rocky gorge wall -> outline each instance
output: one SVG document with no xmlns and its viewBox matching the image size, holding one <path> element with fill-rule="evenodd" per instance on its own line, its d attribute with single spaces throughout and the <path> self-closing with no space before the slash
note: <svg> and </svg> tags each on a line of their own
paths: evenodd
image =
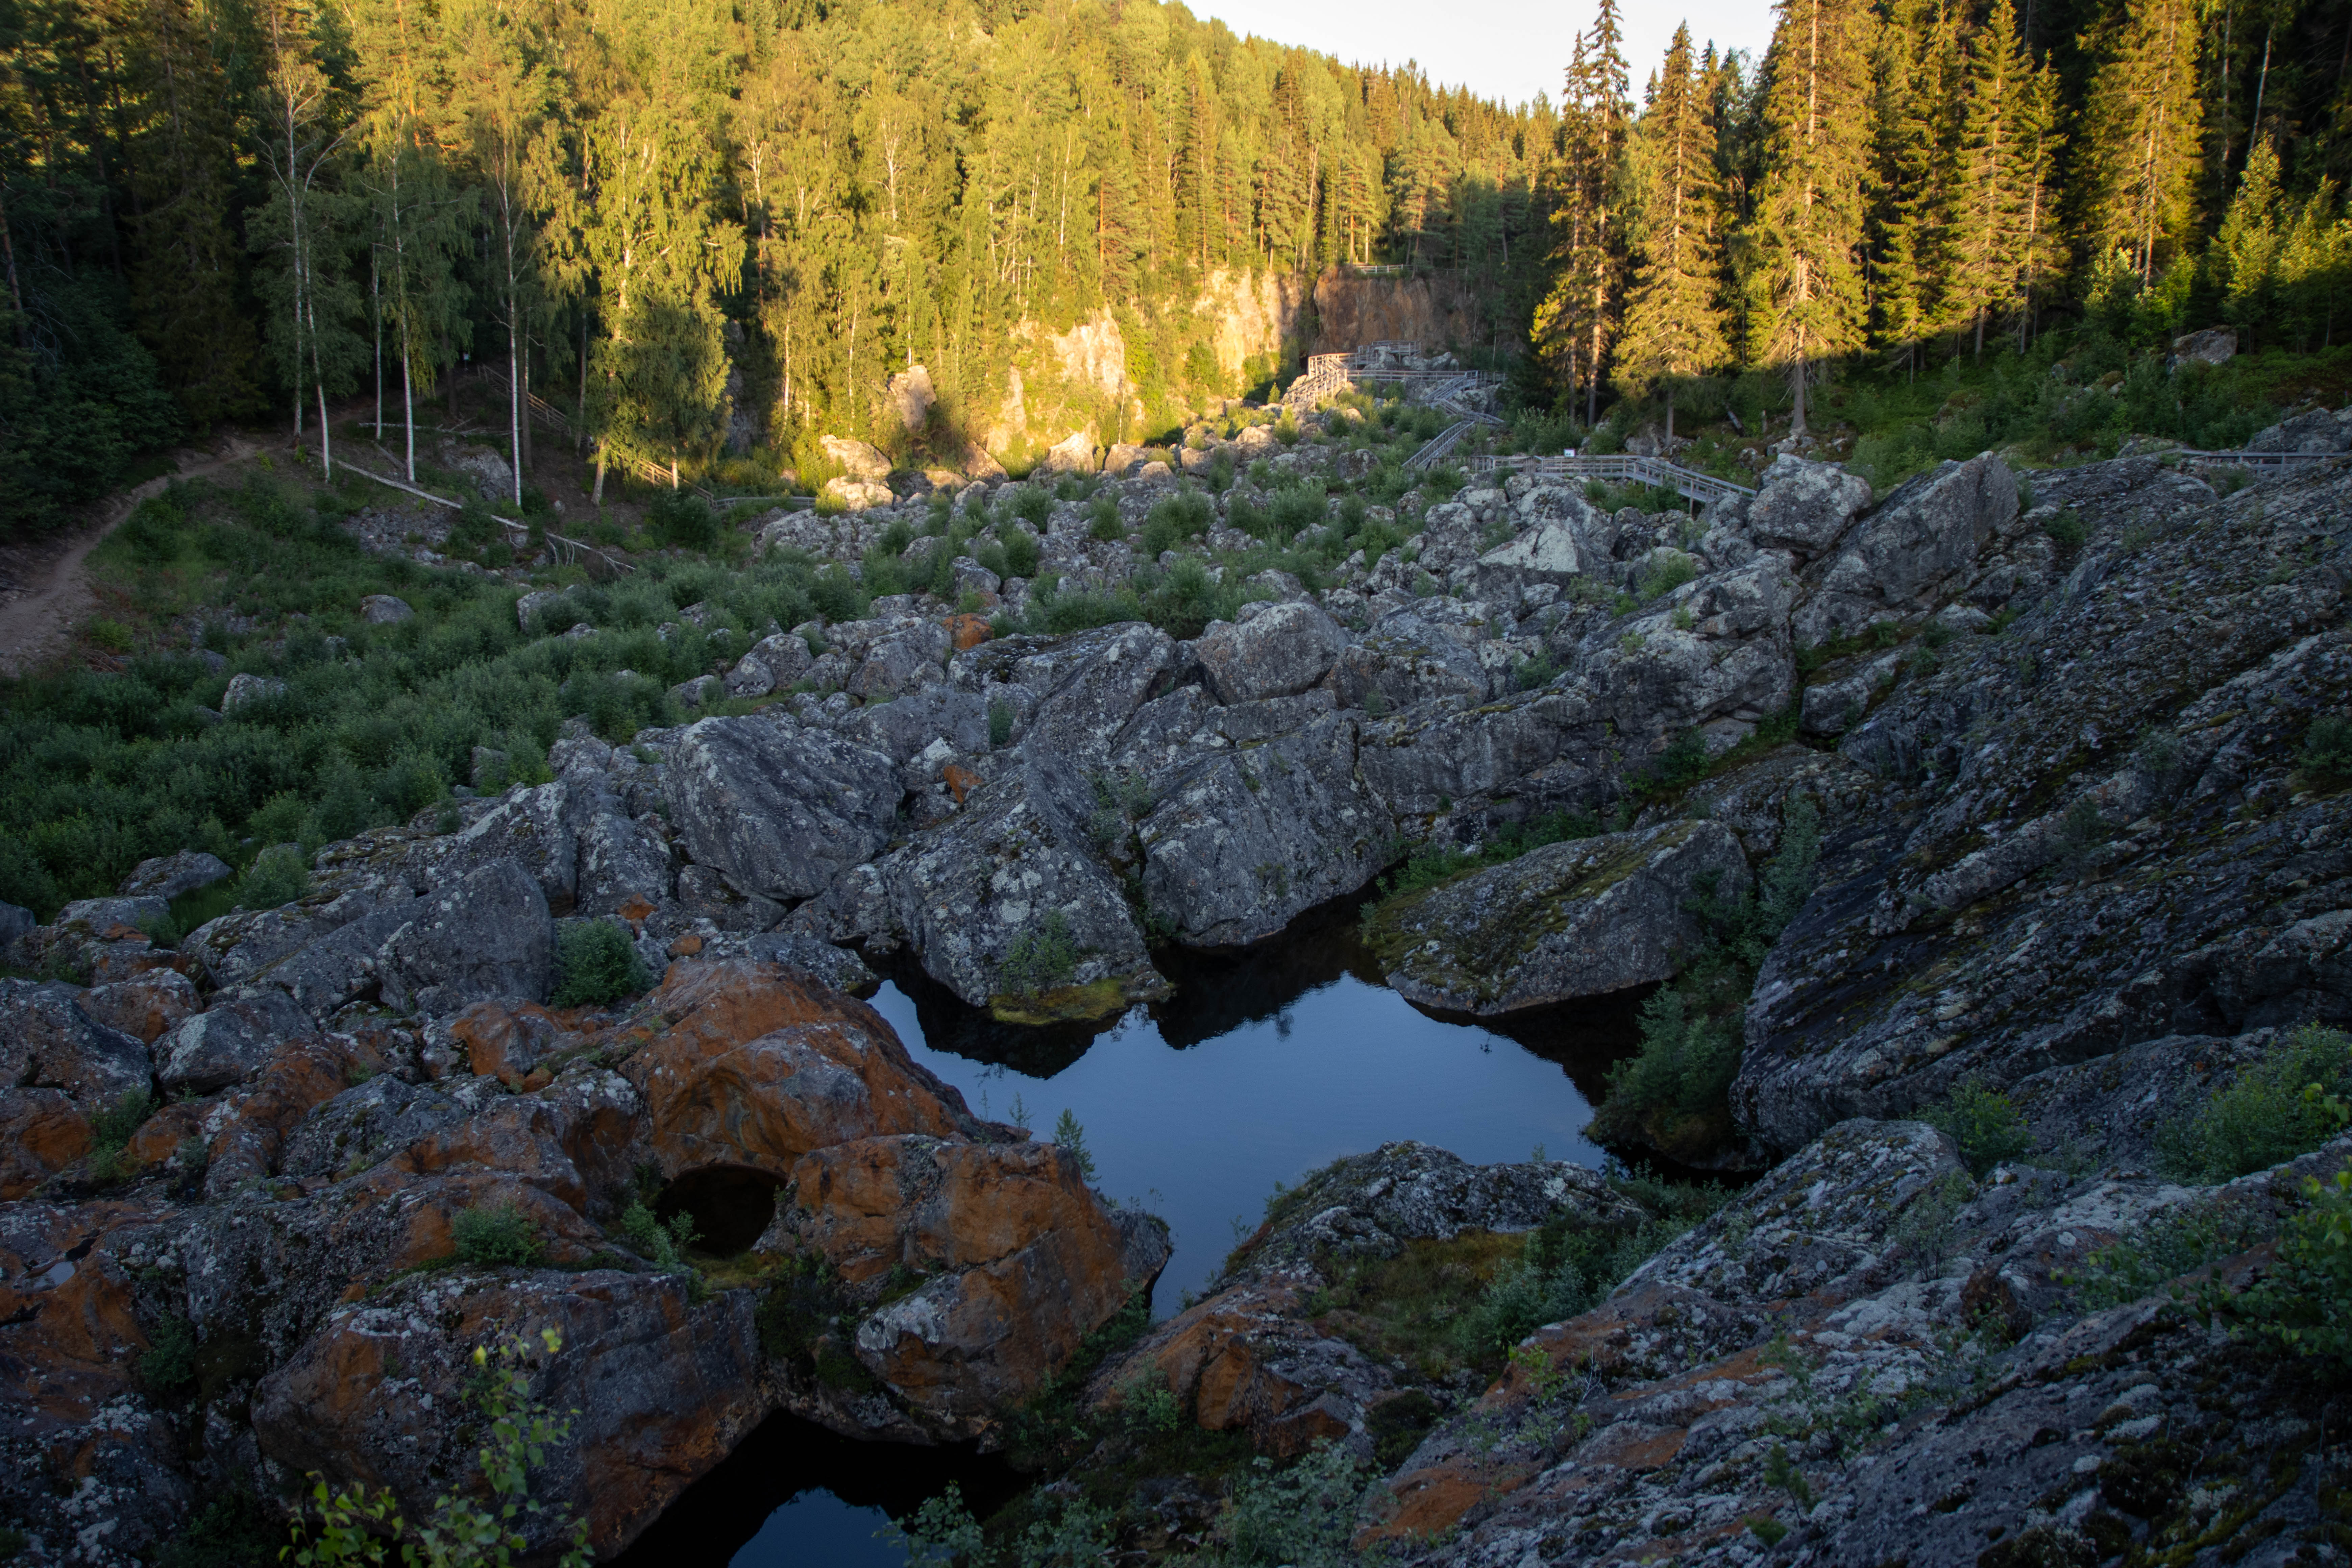
<svg viewBox="0 0 2352 1568">
<path fill-rule="evenodd" d="M 2340 1561 L 2343 1473 L 2318 1383 L 2176 1303 L 2162 1275 L 2108 1302 L 2084 1292 L 2095 1253 L 2221 1202 L 2276 1230 L 2352 1152 L 2343 1140 L 2217 1186 L 2162 1173 L 2158 1134 L 2298 1026 L 2352 1022 L 2345 780 L 2306 759 L 2315 719 L 2352 710 L 2346 476 L 2268 477 L 2231 494 L 2150 457 L 2021 478 L 1993 454 L 1943 466 L 1882 499 L 1836 467 L 1790 458 L 1702 518 L 1618 509 L 1524 476 L 1363 510 L 1409 543 L 1368 552 L 1340 499 L 1300 538 L 1329 557 L 1311 589 L 1233 526 L 1292 475 L 1357 484 L 1382 458 L 1336 416 L 1296 447 L 1234 442 L 1244 474 L 1180 547 L 1248 596 L 1192 637 L 1136 619 L 1062 636 L 1007 631 L 919 595 L 876 600 L 859 619 L 769 634 L 672 700 L 761 704 L 606 742 L 574 721 L 548 756 L 554 775 L 320 849 L 302 899 L 222 916 L 167 947 L 143 931 L 184 881 L 226 874 L 184 856 L 39 927 L 12 916 L 10 962 L 76 978 L 0 984 L 0 1516 L 37 1563 L 147 1558 L 211 1492 L 286 1497 L 310 1468 L 421 1502 L 466 1466 L 449 1411 L 476 1347 L 553 1327 L 567 1348 L 531 1370 L 544 1398 L 583 1414 L 548 1476 L 607 1556 L 772 1409 L 891 1441 L 990 1441 L 1160 1267 L 1165 1234 L 1090 1192 L 1068 1152 L 971 1115 L 851 993 L 873 983 L 861 957 L 899 952 L 966 1004 L 1013 1018 L 1103 1015 L 1165 990 L 1157 952 L 1249 943 L 1369 883 L 1411 846 L 1463 851 L 1556 812 L 1583 815 L 1591 831 L 1457 875 L 1385 914 L 1390 984 L 1431 1008 L 1496 1015 L 1671 980 L 1706 938 L 1692 905 L 1769 877 L 1797 799 L 1819 819 L 1820 874 L 1761 958 L 1727 1100 L 1759 1179 L 1591 1304 L 1529 1335 L 1498 1380 L 1430 1379 L 1337 1301 L 1357 1264 L 1547 1226 L 1604 1239 L 1680 1223 L 1654 1199 L 1552 1161 L 1489 1168 L 1399 1145 L 1328 1171 L 1239 1250 L 1213 1291 L 1098 1368 L 1085 1408 L 1109 1413 L 1151 1379 L 1192 1426 L 1289 1458 L 1326 1438 L 1377 1465 L 1360 1539 L 1431 1563 L 1527 1565 L 1687 1554 L 1737 1562 L 2093 1563 L 2131 1554 L 2277 1563 Z M 1108 595 L 1137 582 L 1148 519 L 1181 479 L 1107 480 L 1119 537 L 1076 495 L 1029 522 L 1037 577 L 951 561 L 953 590 L 1012 619 L 1042 600 L 1041 578 Z M 720 1190 L 765 1195 L 750 1242 L 688 1269 L 631 1225 L 631 1209 Z M 940 546 L 914 489 L 862 513 L 761 519 L 759 542 L 848 563 L 904 521 L 910 563 Z M 619 931 L 659 984 L 614 1007 L 551 1008 L 558 944 L 590 921 Z M 2017 1107 L 2024 1142 L 1990 1164 L 1926 1121 L 1966 1079 Z M 586 599 L 547 588 L 517 603 L 530 636 L 602 636 Z M 2235 1285 L 2267 1278 L 2280 1254 L 2264 1239 L 2200 1264 Z M 1155 1491 L 1200 1540 L 1218 1495 Z M 529 1244 L 498 1256 L 467 1241 L 488 1213 Z M 161 1101 L 123 1134 L 126 1096 Z"/>
</svg>

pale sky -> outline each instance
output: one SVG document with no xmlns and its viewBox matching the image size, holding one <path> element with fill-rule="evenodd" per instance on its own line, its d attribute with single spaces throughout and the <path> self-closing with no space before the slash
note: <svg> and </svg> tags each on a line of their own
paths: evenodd
<svg viewBox="0 0 2352 1568">
<path fill-rule="evenodd" d="M 1350 64 L 1398 64 L 1415 59 L 1436 85 L 1466 85 L 1479 95 L 1517 106 L 1542 90 L 1557 107 L 1575 35 L 1593 20 L 1590 0 L 1535 5 L 1521 0 L 1187 0 L 1196 16 L 1218 17 L 1235 31 L 1322 51 Z M 1662 59 L 1677 23 L 1688 20 L 1696 49 L 1708 41 L 1760 54 L 1771 37 L 1772 13 L 1769 0 L 1629 0 L 1622 11 L 1629 79 L 1637 103 L 1647 77 Z"/>
</svg>

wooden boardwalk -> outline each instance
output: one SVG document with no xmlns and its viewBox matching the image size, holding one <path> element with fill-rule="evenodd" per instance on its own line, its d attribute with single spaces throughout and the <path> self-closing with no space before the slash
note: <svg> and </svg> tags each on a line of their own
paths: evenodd
<svg viewBox="0 0 2352 1568">
<path fill-rule="evenodd" d="M 1507 468 L 1528 473 L 1538 479 L 1583 479 L 1612 483 L 1637 483 L 1673 489 L 1686 499 L 1706 505 L 1721 499 L 1753 497 L 1755 489 L 1717 477 L 1687 468 L 1662 458 L 1627 455 L 1570 457 L 1516 456 L 1473 458 L 1465 465 L 1471 473 L 1493 473 Z"/>
</svg>

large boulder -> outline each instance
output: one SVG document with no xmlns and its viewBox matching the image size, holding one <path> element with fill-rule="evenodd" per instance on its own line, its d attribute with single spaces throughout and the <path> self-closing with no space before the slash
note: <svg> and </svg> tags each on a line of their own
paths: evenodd
<svg viewBox="0 0 2352 1568">
<path fill-rule="evenodd" d="M 820 446 L 827 460 L 840 467 L 850 479 L 877 483 L 887 480 L 891 470 L 890 459 L 879 449 L 869 444 L 851 438 L 826 436 L 820 438 Z"/>
<path fill-rule="evenodd" d="M 454 834 L 420 838 L 406 853 L 406 868 L 413 886 L 439 889 L 493 862 L 509 858 L 534 876 L 551 911 L 568 913 L 576 896 L 579 834 L 584 802 L 582 792 L 564 780 L 538 786 L 513 785 L 496 805 Z"/>
<path fill-rule="evenodd" d="M 822 1253 L 853 1293 L 881 1288 L 894 1273 L 928 1275 L 917 1289 L 865 1314 L 854 1332 L 854 1354 L 921 1426 L 941 1437 L 966 1438 L 995 1433 L 1003 1413 L 1037 1391 L 1076 1353 L 1082 1341 L 1149 1287 L 1170 1254 L 1164 1226 L 1129 1226 L 1086 1186 L 1075 1157 L 1057 1145 L 1026 1142 L 988 1144 L 912 1135 L 877 1138 L 816 1150 L 794 1167 L 792 1204 L 761 1244 L 765 1249 L 785 1244 Z"/>
<path fill-rule="evenodd" d="M 795 635 L 784 632 L 760 640 L 739 659 L 725 679 L 729 695 L 740 698 L 759 697 L 792 688 L 806 672 L 814 661 L 804 639 Z"/>
<path fill-rule="evenodd" d="M 797 969 L 752 960 L 728 963 L 676 964 L 648 1001 L 660 1031 L 630 1057 L 624 1072 L 646 1100 L 649 1152 L 667 1177 L 718 1167 L 760 1172 L 778 1182 L 791 1179 L 797 1163 L 815 1149 L 879 1135 L 914 1132 L 950 1138 L 977 1128 L 958 1094 L 915 1064 L 889 1026 L 864 1004 L 832 991 Z"/>
<path fill-rule="evenodd" d="M 60 982 L 39 983 L 0 979 L 0 1089 L 43 1089 L 60 1091 L 76 1105 L 92 1112 L 106 1109 L 125 1095 L 152 1090 L 152 1070 L 148 1047 L 134 1036 L 98 1022 L 81 1006 L 84 992 Z"/>
<path fill-rule="evenodd" d="M 1758 494 L 1748 503 L 1746 520 L 1748 533 L 1759 544 L 1788 549 L 1803 559 L 1819 556 L 1835 543 L 1872 498 L 1869 480 L 1835 464 L 1810 461 L 1784 453 L 1765 470 Z"/>
<path fill-rule="evenodd" d="M 1671 977 L 1705 937 L 1692 904 L 1706 894 L 1730 900 L 1744 893 L 1749 879 L 1738 840 L 1727 828 L 1712 822 L 1678 822 L 1654 828 L 1549 845 L 1506 863 L 1383 904 L 1367 930 L 1370 942 L 1396 991 L 1421 1005 L 1486 1016 L 1623 989 Z"/>
<path fill-rule="evenodd" d="M 821 891 L 843 868 L 869 860 L 887 843 L 901 793 L 896 769 L 888 757 L 780 714 L 704 720 L 688 728 L 677 739 L 670 765 L 669 803 L 681 840 L 694 863 L 715 868 L 743 891 L 780 900 L 804 900 Z"/>
<path fill-rule="evenodd" d="M 1016 731 L 1024 748 L 1080 768 L 1098 766 L 1110 754 L 1124 726 L 1148 700 L 1161 694 L 1175 679 L 1179 658 L 1176 643 L 1165 633 L 1145 623 L 1121 623 L 1036 646 L 1024 641 L 983 645 L 964 657 L 969 670 L 994 672 L 1001 679 L 982 685 L 982 696 L 996 701 L 1000 683 L 1024 689 L 1034 700 L 1013 704 L 1021 720 Z"/>
<path fill-rule="evenodd" d="M 253 1393 L 253 1421 L 264 1453 L 296 1471 L 319 1470 L 339 1484 L 390 1488 L 410 1518 L 424 1518 L 436 1497 L 453 1487 L 489 1502 L 477 1463 L 478 1431 L 468 1414 L 479 1377 L 476 1352 L 499 1356 L 521 1342 L 533 1397 L 570 1425 L 532 1479 L 533 1500 L 546 1510 L 515 1521 L 534 1550 L 552 1553 L 565 1518 L 585 1519 L 591 1549 L 599 1559 L 617 1553 L 697 1479 L 716 1466 L 772 1409 L 751 1291 L 726 1291 L 698 1302 L 685 1276 L 645 1276 L 599 1269 L 585 1273 L 438 1274 L 405 1279 L 375 1299 L 341 1308 L 291 1361 L 265 1378 Z M 551 1354 L 539 1336 L 553 1332 L 562 1349 Z"/>
<path fill-rule="evenodd" d="M 447 889 L 416 900 L 379 952 L 382 1000 L 398 1010 L 427 1014 L 453 1013 L 470 1002 L 494 996 L 537 1000 L 546 998 L 553 980 L 553 921 L 541 885 L 518 861 L 504 858 L 476 869 Z"/>
<path fill-rule="evenodd" d="M 1304 727 L 1257 744 L 1198 756 L 1162 785 L 1158 802 L 1136 830 L 1145 860 L 1141 882 L 1147 907 L 1173 921 L 1177 938 L 1195 945 L 1238 945 L 1273 935 L 1307 908 L 1364 886 L 1388 861 L 1396 822 L 1357 773 L 1354 717 L 1328 713 Z"/>
<path fill-rule="evenodd" d="M 2245 444 L 2248 451 L 2303 454 L 2336 454 L 2352 450 L 2352 425 L 2325 409 L 2314 409 L 2263 429 Z"/>
<path fill-rule="evenodd" d="M 1296 694 L 1318 683 L 1330 671 L 1348 642 L 1346 632 L 1318 604 L 1303 601 L 1265 605 L 1234 622 L 1213 624 L 1196 643 L 1197 655 L 1219 700 L 1230 703 Z"/>
<path fill-rule="evenodd" d="M 170 900 L 230 878 L 235 872 L 226 863 L 207 852 L 184 850 L 172 856 L 142 860 L 119 887 L 119 894 L 130 897 L 153 897 Z"/>
<path fill-rule="evenodd" d="M 91 989 L 79 1000 L 83 1011 L 96 1022 L 131 1036 L 150 1045 L 202 1007 L 203 1003 L 193 982 L 174 969 L 160 967 Z"/>
<path fill-rule="evenodd" d="M 260 1073 L 282 1045 L 312 1030 L 312 1019 L 283 992 L 268 987 L 251 987 L 215 995 L 207 1010 L 189 1017 L 159 1041 L 157 1047 L 158 1079 L 163 1088 L 175 1092 L 203 1094 L 226 1088 Z"/>
<path fill-rule="evenodd" d="M 1963 462 L 1948 462 L 1906 483 L 1841 538 L 1837 549 L 1807 570 L 1804 596 L 1791 622 L 1799 641 L 1812 643 L 1857 632 L 1875 619 L 1898 618 L 1933 608 L 1968 585 L 1980 554 L 2018 516 L 2018 482 L 2000 457 L 1988 453 Z"/>
</svg>

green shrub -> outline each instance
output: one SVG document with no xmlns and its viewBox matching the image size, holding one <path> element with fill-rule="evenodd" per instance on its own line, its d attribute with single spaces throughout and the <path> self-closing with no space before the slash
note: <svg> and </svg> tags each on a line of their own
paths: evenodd
<svg viewBox="0 0 2352 1568">
<path fill-rule="evenodd" d="M 165 1317 L 150 1338 L 150 1347 L 139 1356 L 138 1372 L 141 1382 L 152 1390 L 169 1394 L 192 1385 L 195 1380 L 196 1337 L 187 1319 L 174 1315 Z"/>
<path fill-rule="evenodd" d="M 1053 1140 L 1055 1144 L 1070 1154 L 1079 1169 L 1083 1180 L 1091 1184 L 1096 1175 L 1095 1163 L 1086 1142 L 1083 1128 L 1071 1110 L 1065 1108 L 1057 1120 Z"/>
<path fill-rule="evenodd" d="M 1024 519 L 1041 531 L 1047 526 L 1054 510 L 1054 497 L 1049 491 L 1033 482 L 1016 487 L 1008 491 L 1000 503 L 1010 517 Z M 999 531 L 1007 535 L 1018 532 L 1008 526 Z"/>
<path fill-rule="evenodd" d="M 484 1437 L 475 1455 L 490 1499 L 490 1508 L 454 1489 L 440 1496 L 424 1522 L 413 1526 L 399 1511 L 393 1493 L 332 1492 L 314 1472 L 311 1494 L 299 1506 L 290 1544 L 279 1556 L 300 1568 L 344 1568 L 348 1565 L 387 1563 L 397 1543 L 402 1563 L 467 1568 L 502 1568 L 530 1545 L 520 1526 L 527 1515 L 541 1515 L 533 1533 L 571 1542 L 556 1561 L 559 1568 L 588 1568 L 587 1520 L 567 1521 L 568 1507 L 542 1503 L 530 1497 L 530 1477 L 545 1464 L 548 1452 L 570 1434 L 571 1423 L 531 1397 L 530 1342 L 520 1337 L 490 1352 L 478 1347 L 468 1400 L 481 1419 L 469 1428 Z M 545 1329 L 538 1336 L 549 1358 L 561 1353 L 562 1341 L 556 1330 Z"/>
<path fill-rule="evenodd" d="M 122 1149 L 151 1117 L 154 1109 L 152 1095 L 143 1090 L 132 1090 L 124 1094 L 90 1121 L 95 1147 L 102 1151 Z"/>
<path fill-rule="evenodd" d="M 2048 520 L 2044 525 L 2044 531 L 2063 556 L 2079 550 L 2087 538 L 2087 528 L 2071 508 L 2067 508 Z"/>
<path fill-rule="evenodd" d="M 1697 573 L 1696 561 L 1690 556 L 1679 552 L 1669 551 L 1654 556 L 1644 568 L 1635 585 L 1635 596 L 1645 605 L 1696 579 Z"/>
<path fill-rule="evenodd" d="M 601 920 L 559 926 L 556 956 L 558 980 L 551 1004 L 557 1006 L 602 1005 L 641 994 L 651 986 L 653 979 L 625 927 L 614 921 Z"/>
<path fill-rule="evenodd" d="M 720 535 L 719 519 L 699 496 L 685 490 L 662 490 L 646 508 L 645 525 L 647 534 L 656 544 L 707 552 L 717 545 Z"/>
<path fill-rule="evenodd" d="M 1360 1461 L 1344 1447 L 1321 1439 L 1307 1454 L 1286 1469 L 1262 1457 L 1253 1461 L 1251 1474 L 1236 1481 L 1229 1505 L 1217 1528 L 1226 1546 L 1224 1561 L 1232 1568 L 1340 1568 L 1360 1561 L 1350 1548 L 1364 1478 Z"/>
<path fill-rule="evenodd" d="M 1989 1088 L 1974 1074 L 1958 1082 L 1939 1104 L 1922 1110 L 1917 1118 L 1955 1139 L 1961 1160 L 1972 1174 L 1981 1179 L 1998 1165 L 2021 1157 L 2032 1150 L 2032 1135 L 2009 1098 Z"/>
<path fill-rule="evenodd" d="M 1001 699 L 990 700 L 987 710 L 989 742 L 992 749 L 1000 749 L 1009 742 L 1013 730 L 1016 715 L 1013 707 L 1009 701 Z"/>
<path fill-rule="evenodd" d="M 2298 755 L 2301 766 L 2311 772 L 2340 778 L 2352 776 L 2352 717 L 2328 713 L 2315 720 L 2307 730 Z"/>
<path fill-rule="evenodd" d="M 2214 1203 L 2199 1203 L 2179 1206 L 2125 1234 L 2111 1245 L 2089 1254 L 2083 1275 L 2069 1281 L 2080 1289 L 2085 1307 L 2099 1310 L 2141 1299 L 2171 1281 L 2220 1259 L 2234 1256 L 2269 1238 L 2277 1230 L 2274 1223 L 2258 1210 Z"/>
<path fill-rule="evenodd" d="M 2336 1028 L 2309 1024 L 2276 1044 L 2261 1059 L 2246 1067 L 2192 1115 L 2158 1131 L 2158 1163 L 2168 1176 L 2212 1184 L 2265 1170 L 2319 1147 L 2341 1126 L 2328 1100 L 2352 1096 L 2352 1037 Z M 2309 1096 L 2305 1089 L 2316 1085 L 2322 1093 Z"/>
<path fill-rule="evenodd" d="M 1160 554 L 1206 532 L 1214 520 L 1214 509 L 1205 495 L 1188 489 L 1157 500 L 1147 513 L 1143 531 L 1144 558 L 1156 561 Z"/>
<path fill-rule="evenodd" d="M 544 1258 L 544 1244 L 532 1228 L 529 1218 L 516 1203 L 509 1201 L 488 1206 L 473 1206 L 459 1211 L 451 1220 L 451 1232 L 458 1262 L 478 1267 L 527 1267 L 535 1265 Z"/>
<path fill-rule="evenodd" d="M 1106 542 L 1126 538 L 1126 532 L 1116 497 L 1107 493 L 1095 498 L 1089 508 L 1088 535 L 1094 541 Z"/>
<path fill-rule="evenodd" d="M 2225 1303 L 2232 1329 L 2301 1357 L 2315 1359 L 2332 1380 L 2352 1379 L 2352 1169 L 2346 1169 L 2326 1183 L 2310 1176 L 2304 1183 L 2305 1206 L 2291 1218 L 2279 1238 L 2276 1261 L 2265 1278 Z"/>
<path fill-rule="evenodd" d="M 236 900 L 238 907 L 257 910 L 275 909 L 307 896 L 310 885 L 309 870 L 298 844 L 283 843 L 263 849 L 247 868 L 237 882 Z"/>
<path fill-rule="evenodd" d="M 622 1216 L 622 1231 L 635 1249 L 663 1272 L 692 1272 L 692 1266 L 686 1260 L 685 1248 L 696 1239 L 696 1226 L 691 1215 L 680 1211 L 666 1225 L 642 1202 L 633 1203 Z"/>
<path fill-rule="evenodd" d="M 1039 553 L 1036 537 L 1007 521 L 999 525 L 998 533 L 1004 566 L 1000 575 L 1005 577 L 1034 578 L 1038 571 Z"/>
<path fill-rule="evenodd" d="M 1078 956 L 1066 914 L 1058 909 L 1048 912 L 1040 923 L 1022 932 L 1011 944 L 1000 973 L 1000 981 L 1010 994 L 1031 996 L 1067 984 L 1074 976 Z"/>
</svg>

